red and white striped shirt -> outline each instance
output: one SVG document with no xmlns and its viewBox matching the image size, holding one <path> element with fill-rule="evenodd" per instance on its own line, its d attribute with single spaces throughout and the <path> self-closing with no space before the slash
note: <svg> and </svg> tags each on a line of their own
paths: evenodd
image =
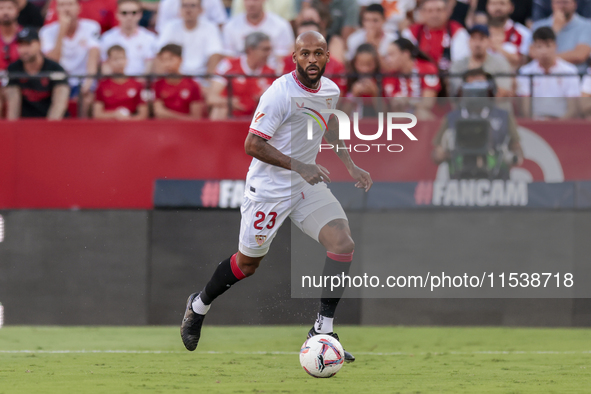
<svg viewBox="0 0 591 394">
<path fill-rule="evenodd" d="M 531 41 L 531 31 L 521 24 L 508 19 L 504 27 L 505 33 L 505 41 L 503 45 L 504 50 L 509 53 L 519 53 L 526 56 L 529 52 L 529 48 Z"/>
</svg>

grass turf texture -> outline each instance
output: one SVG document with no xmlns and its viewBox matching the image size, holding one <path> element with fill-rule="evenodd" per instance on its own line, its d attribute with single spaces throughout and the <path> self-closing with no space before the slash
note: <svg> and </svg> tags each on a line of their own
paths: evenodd
<svg viewBox="0 0 591 394">
<path fill-rule="evenodd" d="M 346 348 L 358 357 L 355 363 L 345 365 L 335 377 L 328 379 L 315 379 L 308 376 L 299 365 L 298 352 L 309 327 L 280 326 L 250 327 L 204 327 L 200 345 L 195 352 L 187 352 L 181 344 L 178 327 L 10 327 L 0 328 L 0 393 L 188 393 L 429 393 L 438 392 L 461 393 L 591 393 L 591 329 L 460 328 L 368 327 L 339 327 L 338 332 Z M 68 353 L 56 353 L 61 350 L 80 351 Z M 108 350 L 128 351 L 124 353 L 112 353 Z"/>
</svg>

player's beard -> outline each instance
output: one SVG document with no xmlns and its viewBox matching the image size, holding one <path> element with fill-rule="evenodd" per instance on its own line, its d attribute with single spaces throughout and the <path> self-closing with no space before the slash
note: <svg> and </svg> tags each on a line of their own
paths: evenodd
<svg viewBox="0 0 591 394">
<path fill-rule="evenodd" d="M 315 78 L 310 78 L 306 72 L 303 67 L 301 67 L 299 63 L 296 63 L 296 67 L 299 75 L 303 80 L 302 82 L 304 82 L 310 85 L 314 85 L 319 81 L 323 74 L 324 74 L 326 65 L 325 65 L 320 69 L 319 67 L 319 72 Z M 311 66 L 307 67 L 310 68 Z"/>
</svg>

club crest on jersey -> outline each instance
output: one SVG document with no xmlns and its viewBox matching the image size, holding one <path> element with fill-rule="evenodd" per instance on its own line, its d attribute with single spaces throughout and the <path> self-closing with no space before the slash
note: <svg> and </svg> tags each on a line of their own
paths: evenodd
<svg viewBox="0 0 591 394">
<path fill-rule="evenodd" d="M 258 245 L 261 246 L 263 245 L 266 240 L 267 236 L 265 235 L 255 235 L 255 239 Z"/>
<path fill-rule="evenodd" d="M 259 112 L 258 111 L 255 115 L 254 123 L 256 123 L 260 121 L 265 115 L 265 113 Z"/>
<path fill-rule="evenodd" d="M 327 98 L 326 100 L 327 108 L 330 109 L 332 105 L 332 98 Z"/>
</svg>

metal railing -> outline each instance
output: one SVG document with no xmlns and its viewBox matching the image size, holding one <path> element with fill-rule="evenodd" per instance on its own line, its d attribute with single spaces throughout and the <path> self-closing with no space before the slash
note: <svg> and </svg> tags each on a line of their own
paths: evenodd
<svg viewBox="0 0 591 394">
<path fill-rule="evenodd" d="M 102 79 L 118 77 L 124 77 L 133 78 L 145 81 L 145 90 L 152 92 L 152 86 L 156 80 L 172 77 L 168 74 L 163 74 L 119 75 L 105 75 L 101 74 L 91 75 L 72 75 L 54 71 L 52 72 L 45 72 L 34 75 L 30 75 L 26 73 L 5 73 L 0 72 L 0 81 L 2 81 L 2 86 L 6 86 L 8 79 L 38 79 L 47 78 L 73 81 L 78 79 L 78 84 L 73 86 L 80 88 L 84 80 L 90 78 L 97 81 Z M 232 100 L 234 95 L 233 88 L 233 81 L 238 78 L 257 79 L 277 79 L 280 75 L 269 74 L 252 76 L 239 74 L 220 75 L 214 74 L 190 75 L 184 74 L 182 75 L 175 75 L 175 77 L 196 79 L 203 83 L 203 81 L 210 81 L 215 78 L 222 78 L 227 80 L 226 91 L 228 110 L 228 116 L 232 118 L 233 108 Z M 383 92 L 383 82 L 384 78 L 394 77 L 403 78 L 412 78 L 429 76 L 434 75 L 439 77 L 443 81 L 453 78 L 462 79 L 464 75 L 460 74 L 441 73 L 435 74 L 413 74 L 391 73 L 380 73 L 363 76 L 375 78 L 379 92 Z M 580 84 L 583 77 L 590 74 L 529 74 L 525 75 L 513 73 L 500 73 L 491 75 L 495 78 L 529 78 L 529 86 L 530 98 L 532 98 L 531 94 L 534 90 L 534 82 L 535 78 L 567 78 L 578 77 Z M 345 74 L 325 74 L 326 77 L 333 80 L 343 78 L 348 80 L 360 77 L 361 75 L 355 74 L 347 73 Z M 153 103 L 153 96 L 151 93 L 149 103 Z M 456 96 L 443 96 L 450 98 Z"/>
</svg>

